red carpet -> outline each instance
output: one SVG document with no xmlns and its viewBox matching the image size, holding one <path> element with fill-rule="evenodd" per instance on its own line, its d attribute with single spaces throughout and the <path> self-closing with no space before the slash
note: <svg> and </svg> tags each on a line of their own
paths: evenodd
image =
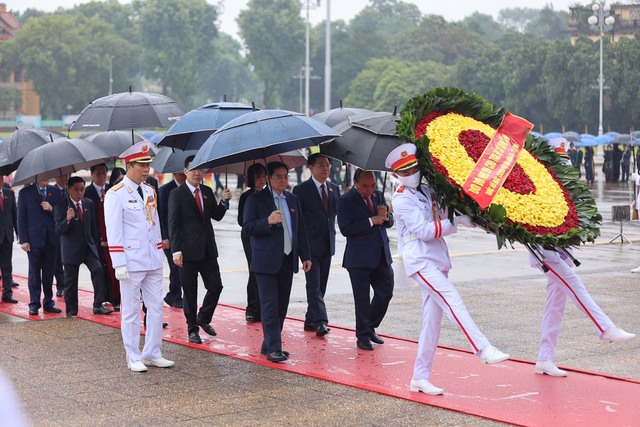
<svg viewBox="0 0 640 427">
<path fill-rule="evenodd" d="M 291 357 L 287 363 L 277 364 L 269 362 L 259 352 L 262 336 L 260 324 L 246 324 L 243 308 L 219 304 L 212 323 L 219 335 L 213 338 L 201 332 L 204 343 L 196 346 L 187 342 L 186 324 L 181 310 L 165 307 L 164 318 L 169 324 L 163 335 L 167 341 L 333 382 L 507 423 L 526 426 L 625 426 L 640 425 L 640 381 L 598 373 L 566 369 L 571 373 L 566 379 L 533 374 L 532 361 L 512 360 L 494 365 L 482 365 L 476 356 L 465 350 L 439 347 L 432 382 L 445 389 L 445 396 L 427 396 L 421 393 L 411 393 L 408 388 L 417 346 L 417 341 L 385 335 L 385 345 L 375 345 L 375 351 L 364 351 L 356 348 L 353 329 L 331 325 L 331 332 L 323 338 L 316 337 L 315 333 L 303 331 L 303 320 L 294 318 L 287 319 L 283 335 L 284 349 L 291 351 Z M 63 314 L 42 314 L 28 317 L 28 290 L 25 278 L 15 277 L 21 286 L 14 289 L 14 298 L 20 300 L 18 304 L 0 303 L 0 311 L 33 320 L 38 320 L 64 317 L 64 300 L 56 297 L 56 305 L 63 309 Z M 118 313 L 104 316 L 91 314 L 92 292 L 80 291 L 80 318 L 119 328 L 120 317 Z"/>
</svg>

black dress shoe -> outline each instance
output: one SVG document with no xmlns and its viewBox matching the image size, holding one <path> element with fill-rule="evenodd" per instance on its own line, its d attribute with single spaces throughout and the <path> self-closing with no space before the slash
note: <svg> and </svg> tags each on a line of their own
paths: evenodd
<svg viewBox="0 0 640 427">
<path fill-rule="evenodd" d="M 214 328 L 209 324 L 196 323 L 200 328 L 209 335 L 212 336 L 216 336 L 217 334 Z"/>
<path fill-rule="evenodd" d="M 12 280 L 11 286 L 14 287 L 18 287 L 19 285 L 18 283 Z"/>
<path fill-rule="evenodd" d="M 305 323 L 303 328 L 305 332 L 306 331 L 314 331 L 316 330 L 315 326 L 311 324 L 307 324 Z"/>
<path fill-rule="evenodd" d="M 59 297 L 63 297 L 64 295 L 64 291 L 62 289 L 58 289 L 56 293 L 56 296 Z"/>
<path fill-rule="evenodd" d="M 287 358 L 282 351 L 276 351 L 268 354 L 267 355 L 267 360 L 268 360 L 275 363 L 279 363 L 287 360 Z"/>
<path fill-rule="evenodd" d="M 384 340 L 374 331 L 372 331 L 371 334 L 371 341 L 377 344 L 384 344 Z"/>
<path fill-rule="evenodd" d="M 19 301 L 13 298 L 9 297 L 10 298 L 2 298 L 2 302 L 11 303 L 16 304 L 14 303 L 19 303 L 17 302 Z"/>
<path fill-rule="evenodd" d="M 196 332 L 191 332 L 189 335 L 189 342 L 191 343 L 202 344 L 202 341 L 198 333 Z"/>
<path fill-rule="evenodd" d="M 373 345 L 372 347 L 371 341 L 367 340 L 357 340 L 357 347 L 364 350 L 374 350 Z"/>
<path fill-rule="evenodd" d="M 258 316 L 250 314 L 246 314 L 246 316 L 245 317 L 247 322 L 251 323 L 260 322 L 260 316 Z"/>
<path fill-rule="evenodd" d="M 171 303 L 171 307 L 181 309 L 183 308 L 183 301 L 179 300 L 181 301 L 174 301 L 172 305 Z"/>
<path fill-rule="evenodd" d="M 29 308 L 29 310 L 28 314 L 31 315 L 38 315 L 38 309 L 36 308 Z"/>
<path fill-rule="evenodd" d="M 290 353 L 288 351 L 284 350 L 282 350 L 282 354 L 288 359 L 290 355 Z M 268 354 L 267 353 L 265 349 L 261 349 L 261 354 L 266 355 L 264 354 Z"/>
<path fill-rule="evenodd" d="M 163 329 L 168 327 L 168 323 L 167 322 L 163 322 L 162 325 L 162 327 Z"/>
<path fill-rule="evenodd" d="M 103 306 L 99 306 L 101 307 L 94 307 L 93 310 L 93 314 L 99 315 L 97 314 L 105 315 L 109 314 L 113 312 L 114 311 L 110 309 Z"/>
<path fill-rule="evenodd" d="M 316 328 L 316 335 L 320 337 L 324 336 L 325 335 L 329 332 L 329 330 L 326 325 L 322 324 Z"/>
<path fill-rule="evenodd" d="M 55 306 L 49 306 L 51 307 L 46 307 L 42 310 L 44 310 L 44 312 L 53 313 L 61 313 L 62 310 Z"/>
</svg>

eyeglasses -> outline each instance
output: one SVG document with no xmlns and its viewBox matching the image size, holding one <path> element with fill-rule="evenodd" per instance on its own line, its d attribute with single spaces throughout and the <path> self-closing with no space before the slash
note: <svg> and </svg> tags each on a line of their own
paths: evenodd
<svg viewBox="0 0 640 427">
<path fill-rule="evenodd" d="M 285 175 L 272 175 L 272 179 L 279 180 L 287 180 L 289 179 L 289 175 L 287 174 Z"/>
</svg>

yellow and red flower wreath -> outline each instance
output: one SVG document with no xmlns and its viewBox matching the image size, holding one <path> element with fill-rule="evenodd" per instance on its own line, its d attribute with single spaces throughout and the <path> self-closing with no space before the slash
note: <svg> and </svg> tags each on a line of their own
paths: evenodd
<svg viewBox="0 0 640 427">
<path fill-rule="evenodd" d="M 541 246 L 567 247 L 594 240 L 599 234 L 598 224 L 601 219 L 589 190 L 578 178 L 577 174 L 543 139 L 528 135 L 523 149 L 518 156 L 515 165 L 488 208 L 483 209 L 461 189 L 502 121 L 506 111 L 498 108 L 477 95 L 454 88 L 436 88 L 424 95 L 414 98 L 407 103 L 397 132 L 404 141 L 415 143 L 419 150 L 419 160 L 423 174 L 445 204 L 471 216 L 475 222 L 495 233 L 501 248 L 506 241 Z"/>
</svg>

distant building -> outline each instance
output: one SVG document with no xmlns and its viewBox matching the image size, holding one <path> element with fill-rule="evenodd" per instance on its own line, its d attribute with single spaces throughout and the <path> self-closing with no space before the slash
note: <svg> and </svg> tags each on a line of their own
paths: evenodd
<svg viewBox="0 0 640 427">
<path fill-rule="evenodd" d="M 18 70 L 10 72 L 5 65 L 0 62 L 0 87 L 10 87 L 18 89 L 22 95 L 22 102 L 20 108 L 16 111 L 0 112 L 8 116 L 15 115 L 40 116 L 40 98 L 34 89 L 33 82 L 24 80 L 23 78 L 24 70 Z M 12 12 L 7 10 L 6 4 L 0 2 L 0 43 L 13 38 L 20 27 Z"/>
<path fill-rule="evenodd" d="M 620 4 L 610 3 L 610 15 L 616 19 L 612 29 L 604 34 L 614 43 L 623 37 L 634 37 L 636 33 L 640 32 L 640 4 Z M 591 8 L 591 6 L 573 6 L 569 8 L 571 13 L 568 23 L 570 29 L 572 43 L 580 36 L 586 36 L 595 41 L 599 40 L 600 34 L 598 30 L 593 30 L 587 21 L 590 16 L 596 15 Z"/>
</svg>

